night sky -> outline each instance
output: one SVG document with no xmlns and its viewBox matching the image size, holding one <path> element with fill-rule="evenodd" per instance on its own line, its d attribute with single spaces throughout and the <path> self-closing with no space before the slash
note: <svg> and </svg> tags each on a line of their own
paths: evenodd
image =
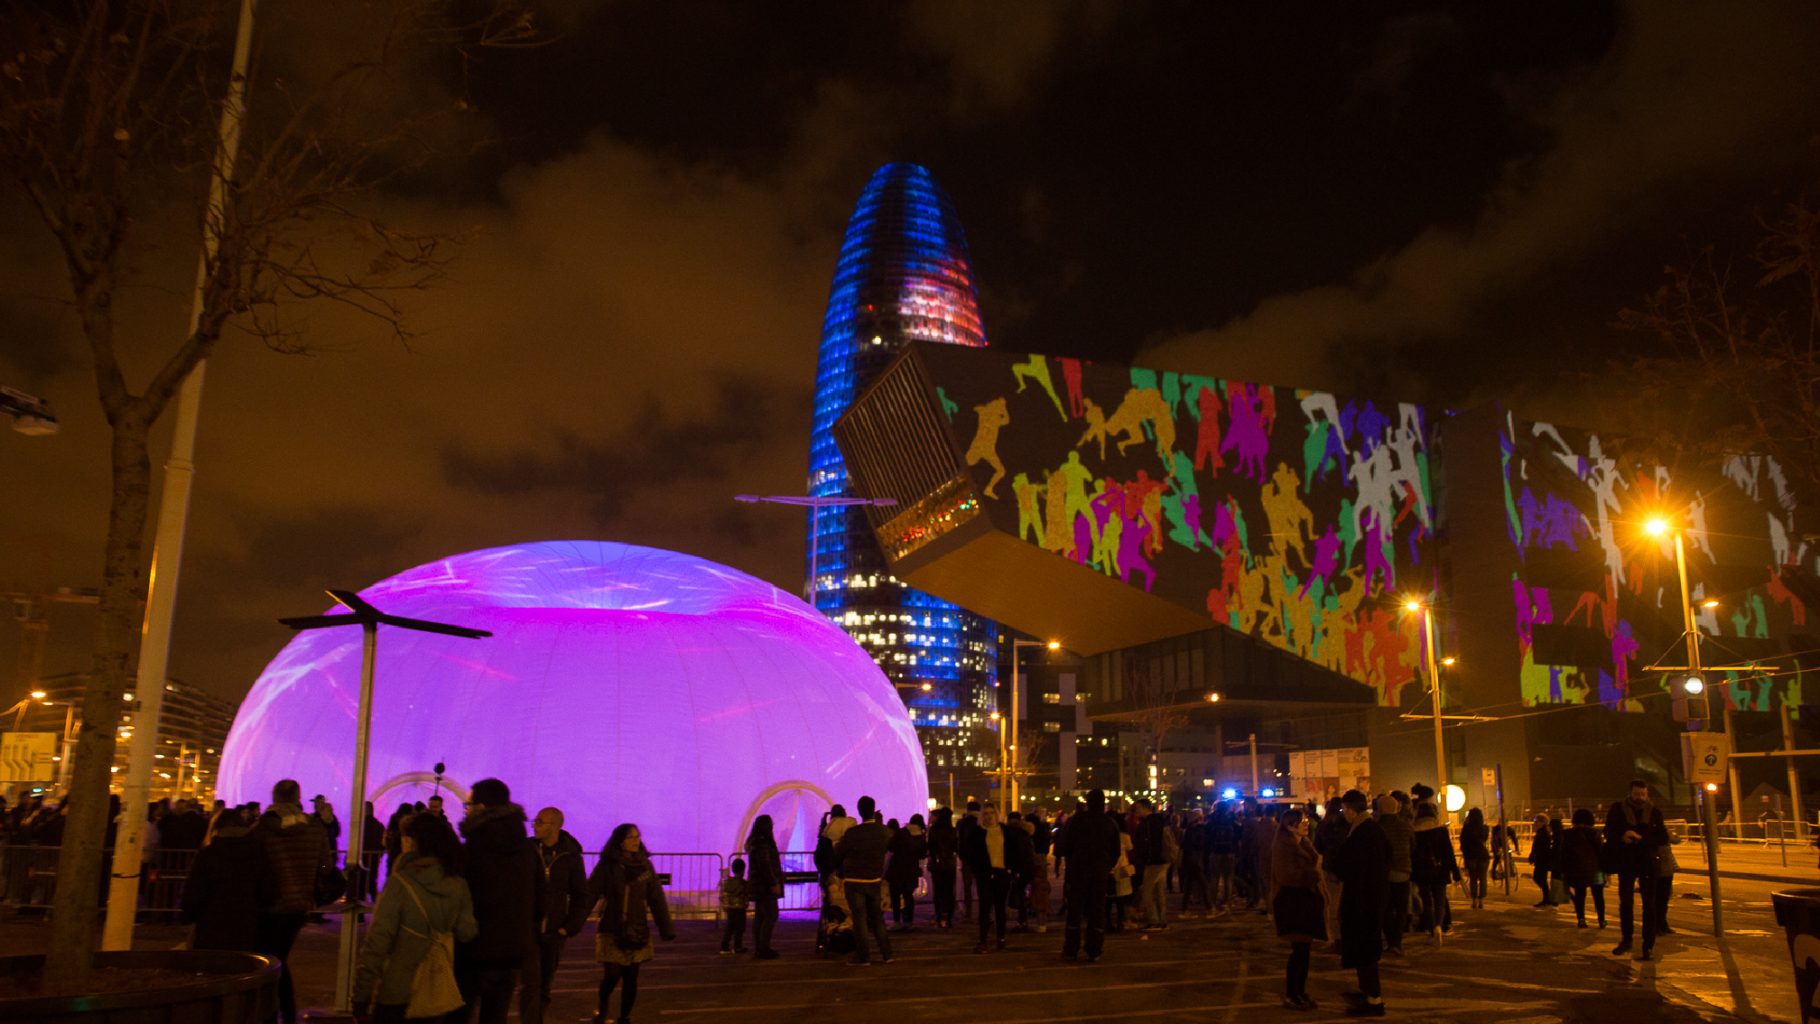
<svg viewBox="0 0 1820 1024">
<path fill-rule="evenodd" d="M 550 4 L 547 47 L 490 57 L 461 84 L 441 68 L 421 68 L 398 88 L 440 102 L 465 94 L 476 110 L 446 154 L 381 197 L 390 218 L 467 238 L 447 284 L 410 302 L 411 344 L 333 308 L 292 311 L 315 354 L 287 357 L 231 335 L 211 362 L 172 674 L 236 699 L 290 635 L 272 619 L 324 609 L 323 587 L 358 587 L 439 555 L 540 538 L 601 538 L 705 555 L 800 591 L 803 520 L 784 508 L 736 506 L 734 493 L 801 493 L 820 318 L 844 220 L 869 171 L 891 159 L 924 163 L 951 194 L 970 239 L 989 341 L 997 346 L 1462 406 L 1501 398 L 1534 415 L 1597 425 L 1603 365 L 1644 343 L 1613 323 L 1696 245 L 1748 243 L 1754 218 L 1820 181 L 1820 17 L 1810 5 L 1275 6 L 1170 3 L 739 3 L 698 0 Z M 106 431 L 58 262 L 46 236 L 8 184 L 0 186 L 0 382 L 50 398 L 65 428 L 49 439 L 0 434 L 0 592 L 97 583 L 107 495 Z M 142 219 L 124 317 L 145 351 L 163 351 L 185 317 L 195 255 L 182 208 L 150 208 Z M 289 0 L 268 0 L 262 12 L 272 64 L 325 60 L 334 43 Z M 65 609 L 54 616 L 51 672 L 85 669 L 92 614 Z M 0 619 L 0 671 L 10 671 L 19 633 Z"/>
</svg>

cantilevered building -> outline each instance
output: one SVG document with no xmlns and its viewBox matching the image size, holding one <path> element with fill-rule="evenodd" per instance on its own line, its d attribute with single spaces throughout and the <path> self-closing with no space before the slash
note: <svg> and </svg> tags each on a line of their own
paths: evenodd
<svg viewBox="0 0 1820 1024">
<path fill-rule="evenodd" d="M 867 182 L 846 228 L 825 315 L 818 364 L 808 486 L 810 496 L 851 496 L 848 473 L 832 434 L 834 422 L 910 341 L 981 347 L 986 345 L 966 242 L 952 204 L 923 166 L 895 162 L 879 168 Z M 996 644 L 993 624 L 957 606 L 906 586 L 893 576 L 864 513 L 857 508 L 826 508 L 813 515 L 810 540 L 813 604 L 868 649 L 910 707 L 932 771 L 988 764 L 988 716 L 995 705 Z"/>
</svg>

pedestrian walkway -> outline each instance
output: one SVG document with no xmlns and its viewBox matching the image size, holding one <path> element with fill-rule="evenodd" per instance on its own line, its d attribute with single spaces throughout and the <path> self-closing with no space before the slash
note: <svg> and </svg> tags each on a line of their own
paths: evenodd
<svg viewBox="0 0 1820 1024">
<path fill-rule="evenodd" d="M 1718 861 L 1721 877 L 1747 878 L 1796 885 L 1820 885 L 1820 852 L 1811 845 L 1791 840 L 1784 845 L 1772 842 L 1767 845 L 1755 840 L 1739 841 L 1721 839 Z M 1696 838 L 1672 847 L 1682 875 L 1706 872 L 1706 853 L 1704 843 Z"/>
</svg>

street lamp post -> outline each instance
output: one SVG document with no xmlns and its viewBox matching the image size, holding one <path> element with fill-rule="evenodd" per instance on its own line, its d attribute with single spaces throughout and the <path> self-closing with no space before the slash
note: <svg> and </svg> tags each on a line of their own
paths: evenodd
<svg viewBox="0 0 1820 1024">
<path fill-rule="evenodd" d="M 1009 743 L 1011 755 L 1015 760 L 1019 747 L 1019 723 L 1022 716 L 1019 651 L 1024 648 L 1039 648 L 1055 651 L 1060 649 L 1061 645 L 1056 639 L 1042 642 L 1014 638 L 1012 642 L 1012 676 Z M 1010 795 L 1011 809 L 1017 809 L 1021 798 L 1021 784 L 1018 779 L 1018 772 L 1014 771 L 1010 783 Z M 1005 758 L 1001 752 L 1001 766 Z"/>
<path fill-rule="evenodd" d="M 1437 798 L 1440 802 L 1440 810 L 1445 810 L 1446 788 L 1448 784 L 1443 729 L 1442 694 L 1439 677 L 1439 664 L 1436 653 L 1435 626 L 1432 607 L 1424 601 L 1411 599 L 1404 605 L 1408 611 L 1420 611 L 1423 617 L 1424 635 L 1423 655 L 1431 693 L 1433 730 L 1435 753 Z"/>
<path fill-rule="evenodd" d="M 741 494 L 735 496 L 735 500 L 744 503 L 764 503 L 807 507 L 810 512 L 810 535 L 808 544 L 810 568 L 806 589 L 806 598 L 812 606 L 818 609 L 817 598 L 819 578 L 817 568 L 819 512 L 822 507 L 853 507 L 857 506 L 892 507 L 898 503 L 895 498 L 866 498 L 849 496 L 753 495 Z"/>
<path fill-rule="evenodd" d="M 355 1001 L 352 984 L 358 945 L 357 933 L 359 914 L 371 908 L 360 901 L 367 887 L 367 868 L 363 860 L 366 813 L 366 779 L 379 625 L 472 639 L 491 637 L 490 631 L 385 614 L 351 591 L 330 589 L 328 593 L 348 614 L 281 618 L 279 622 L 296 631 L 359 625 L 363 633 L 361 682 L 356 715 L 355 755 L 352 766 L 349 808 L 351 819 L 345 862 L 349 877 L 348 892 L 342 902 L 335 1009 L 343 1014 L 351 1010 Z"/>
<path fill-rule="evenodd" d="M 1682 531 L 1660 517 L 1648 520 L 1645 529 L 1652 537 L 1671 532 L 1678 579 L 1683 621 L 1683 637 L 1686 647 L 1687 669 L 1692 679 L 1700 676 L 1699 636 L 1693 610 L 1686 566 L 1685 549 Z M 1717 869 L 1717 820 L 1715 795 L 1710 788 L 1700 795 L 1706 814 L 1704 832 L 1715 942 L 1724 943 L 1719 875 Z M 1729 731 L 1729 712 L 1727 718 L 1728 739 L 1736 739 Z M 1735 781 L 1733 799 L 1736 806 Z"/>
</svg>

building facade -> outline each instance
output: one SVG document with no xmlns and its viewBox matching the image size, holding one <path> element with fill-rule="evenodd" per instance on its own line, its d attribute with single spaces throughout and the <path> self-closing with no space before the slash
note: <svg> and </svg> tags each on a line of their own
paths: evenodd
<svg viewBox="0 0 1820 1024">
<path fill-rule="evenodd" d="M 826 310 L 819 352 L 807 492 L 818 499 L 852 495 L 848 473 L 832 432 L 834 423 L 910 341 L 980 348 L 986 344 L 966 241 L 952 204 L 925 168 L 897 162 L 877 169 L 865 186 L 845 231 Z M 812 511 L 806 570 L 812 603 L 864 647 L 886 673 L 909 709 L 926 753 L 932 781 L 948 770 L 969 773 L 991 765 L 996 754 L 989 715 L 995 704 L 996 643 L 993 624 L 958 606 L 906 585 L 893 574 L 862 511 L 831 506 Z"/>
<path fill-rule="evenodd" d="M 222 751 L 236 712 L 236 705 L 179 680 L 167 680 L 159 717 L 159 734 L 149 786 L 149 797 L 212 800 Z M 67 738 L 55 763 L 58 778 L 42 780 L 36 787 L 61 793 L 67 788 L 68 771 L 64 761 L 81 727 L 81 709 L 88 688 L 85 672 L 45 676 L 39 684 L 43 697 L 23 699 L 0 727 L 11 730 L 56 733 Z M 113 768 L 116 793 L 127 767 L 138 711 L 130 710 L 121 716 Z"/>
<path fill-rule="evenodd" d="M 1685 536 L 1689 602 L 1712 687 L 1712 728 L 1734 729 L 1737 750 L 1763 751 L 1780 743 L 1776 717 L 1784 707 L 1810 726 L 1811 606 L 1820 599 L 1820 549 L 1802 526 L 1779 467 L 1756 455 L 1669 466 L 1627 456 L 1592 432 L 1527 419 L 1496 405 L 1460 411 L 1169 371 L 1002 351 L 912 346 L 835 428 L 859 493 L 914 497 L 868 515 L 897 575 L 1031 635 L 1060 637 L 1082 660 L 1078 682 L 1091 717 L 1164 736 L 1149 743 L 1161 789 L 1205 781 L 1261 796 L 1275 778 L 1295 796 L 1323 796 L 1346 781 L 1387 789 L 1442 777 L 1477 805 L 1548 809 L 1612 799 L 1630 778 L 1646 778 L 1669 803 L 1689 802 L 1668 682 L 1685 652 L 1674 543 L 1643 528 L 1660 515 Z M 1782 772 L 1763 761 L 1742 768 L 1739 788 Z M 1187 730 L 1213 733 L 1197 750 L 1175 750 Z M 1446 715 L 1438 750 L 1433 725 L 1437 701 Z"/>
</svg>

